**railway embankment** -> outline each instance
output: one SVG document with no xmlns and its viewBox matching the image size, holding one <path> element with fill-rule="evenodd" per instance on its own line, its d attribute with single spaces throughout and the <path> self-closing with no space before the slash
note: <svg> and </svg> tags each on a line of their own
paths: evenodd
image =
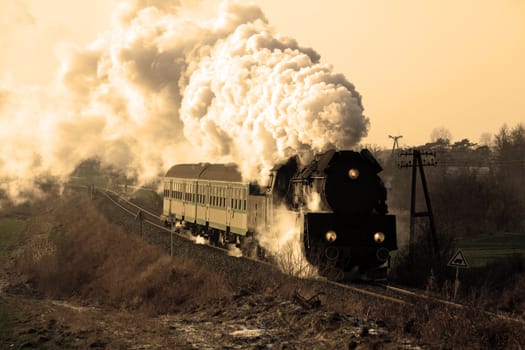
<svg viewBox="0 0 525 350">
<path fill-rule="evenodd" d="M 82 192 L 76 191 L 45 203 L 45 210 L 27 215 L 28 225 L 18 239 L 2 252 L 3 268 L 9 270 L 0 297 L 1 310 L 6 320 L 1 345 L 14 348 L 95 348 L 268 349 L 341 349 L 477 349 L 482 348 L 505 349 L 519 349 L 523 342 L 523 327 L 503 320 L 487 318 L 482 311 L 460 310 L 429 302 L 406 306 L 373 299 L 317 281 L 292 278 L 269 266 L 229 255 L 210 246 L 196 244 L 176 235 L 173 258 L 169 255 L 170 234 L 144 225 L 141 232 L 138 220 L 116 207 L 105 197 L 97 195 L 92 200 Z"/>
</svg>

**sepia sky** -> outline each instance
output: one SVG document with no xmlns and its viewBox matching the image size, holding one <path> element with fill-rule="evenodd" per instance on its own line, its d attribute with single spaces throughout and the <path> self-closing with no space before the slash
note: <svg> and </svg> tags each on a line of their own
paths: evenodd
<svg viewBox="0 0 525 350">
<path fill-rule="evenodd" d="M 387 135 L 403 135 L 402 145 L 417 145 L 428 141 L 433 128 L 444 127 L 451 131 L 453 140 L 467 138 L 477 143 L 483 132 L 496 133 L 503 123 L 513 126 L 525 119 L 525 0 L 443 0 L 439 1 L 401 0 L 390 1 L 384 0 L 357 1 L 353 0 L 259 0 L 258 3 L 278 33 L 297 39 L 301 46 L 311 47 L 321 55 L 321 62 L 333 65 L 336 72 L 343 73 L 362 95 L 365 112 L 371 123 L 369 134 L 362 142 L 389 147 L 393 142 Z M 58 68 L 57 54 L 65 45 L 85 46 L 97 38 L 107 27 L 118 0 L 0 0 L 0 79 L 23 84 L 45 85 L 53 79 Z M 197 1 L 182 1 L 193 4 L 202 2 L 207 11 L 213 11 L 218 2 L 210 0 Z"/>
</svg>

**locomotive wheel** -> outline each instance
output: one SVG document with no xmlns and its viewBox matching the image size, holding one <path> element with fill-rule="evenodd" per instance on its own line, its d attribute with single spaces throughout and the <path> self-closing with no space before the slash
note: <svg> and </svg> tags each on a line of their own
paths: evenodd
<svg viewBox="0 0 525 350">
<path fill-rule="evenodd" d="M 317 267 L 319 275 L 333 281 L 340 281 L 345 279 L 345 272 L 341 268 L 336 266 L 336 259 L 332 260 L 328 259 L 325 253 L 325 250 L 320 248 L 306 249 L 306 256 L 309 263 Z"/>
<path fill-rule="evenodd" d="M 210 243 L 215 246 L 219 246 L 220 234 L 220 233 L 218 230 L 212 229 L 211 228 L 209 236 L 210 238 Z"/>
<path fill-rule="evenodd" d="M 197 236 L 198 234 L 197 228 L 195 224 L 186 222 L 185 227 L 190 231 L 193 236 Z"/>
<path fill-rule="evenodd" d="M 334 266 L 327 266 L 323 267 L 320 267 L 319 272 L 320 275 L 327 278 L 328 280 L 335 281 L 341 281 L 345 279 L 345 274 L 343 270 Z"/>
</svg>

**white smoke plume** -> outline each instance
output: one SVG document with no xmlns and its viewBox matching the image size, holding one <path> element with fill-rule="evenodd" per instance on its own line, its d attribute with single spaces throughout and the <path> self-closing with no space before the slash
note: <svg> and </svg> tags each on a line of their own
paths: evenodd
<svg viewBox="0 0 525 350">
<path fill-rule="evenodd" d="M 351 148 L 367 133 L 368 119 L 364 116 L 360 96 L 342 74 L 333 73 L 331 66 L 320 62 L 320 56 L 312 49 L 301 47 L 295 40 L 276 34 L 258 6 L 228 1 L 222 3 L 213 18 L 201 19 L 189 14 L 178 1 L 142 0 L 122 5 L 114 17 L 110 28 L 86 47 L 64 47 L 60 49 L 61 64 L 55 80 L 45 87 L 19 87 L 15 81 L 3 79 L 0 84 L 0 188 L 13 199 L 24 199 L 34 194 L 33 181 L 50 176 L 65 180 L 79 162 L 97 156 L 105 165 L 136 172 L 141 180 L 156 178 L 172 165 L 181 162 L 233 162 L 238 163 L 246 180 L 263 179 L 274 164 L 298 153 L 305 154 L 322 151 L 332 147 Z"/>
<path fill-rule="evenodd" d="M 273 210 L 273 225 L 270 227 L 260 227 L 256 236 L 257 241 L 261 247 L 268 251 L 272 259 L 283 272 L 297 277 L 308 278 L 314 277 L 318 275 L 317 269 L 306 260 L 301 234 L 302 219 L 299 213 L 290 211 L 283 207 Z"/>
</svg>

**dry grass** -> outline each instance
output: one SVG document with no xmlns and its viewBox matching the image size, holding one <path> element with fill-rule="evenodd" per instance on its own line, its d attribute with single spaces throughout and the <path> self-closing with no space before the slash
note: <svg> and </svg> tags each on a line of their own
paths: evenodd
<svg viewBox="0 0 525 350">
<path fill-rule="evenodd" d="M 221 275 L 209 273 L 188 260 L 180 261 L 165 255 L 159 248 L 146 243 L 139 238 L 126 234 L 121 228 L 110 223 L 100 214 L 89 200 L 76 197 L 75 201 L 65 198 L 51 215 L 56 224 L 49 237 L 53 248 L 46 254 L 40 256 L 29 248 L 18 262 L 18 269 L 38 291 L 47 296 L 55 298 L 76 297 L 110 305 L 161 313 L 196 307 L 214 300 L 231 297 L 231 291 L 227 288 Z"/>
<path fill-rule="evenodd" d="M 445 348 L 462 349 L 523 349 L 525 342 L 525 324 L 488 316 L 485 310 L 506 312 L 517 318 L 525 319 L 525 296 L 523 292 L 525 285 L 525 261 L 522 257 L 516 256 L 509 259 L 502 259 L 484 267 L 461 270 L 460 284 L 455 301 L 467 305 L 465 309 L 459 309 L 429 302 L 423 303 L 414 308 L 401 311 L 386 311 L 385 316 L 393 323 L 402 325 L 406 333 L 428 343 L 440 342 Z M 396 263 L 396 273 L 402 282 L 429 290 L 446 299 L 452 299 L 454 294 L 455 270 L 446 266 L 447 260 L 433 258 L 425 241 L 416 242 L 416 249 L 411 260 L 405 253 Z M 440 254 L 446 257 L 450 256 L 450 251 Z M 431 278 L 430 271 L 434 272 Z"/>
<path fill-rule="evenodd" d="M 45 254 L 33 254 L 37 246 L 30 245 L 19 261 L 18 268 L 32 285 L 45 296 L 56 298 L 75 298 L 112 306 L 156 313 L 166 313 L 192 309 L 208 304 L 222 305 L 227 308 L 232 306 L 231 300 L 240 295 L 254 295 L 279 296 L 292 299 L 298 290 L 303 297 L 308 298 L 323 290 L 309 281 L 297 281 L 275 270 L 231 273 L 226 276 L 204 270 L 190 259 L 172 259 L 157 247 L 148 244 L 138 237 L 125 233 L 120 227 L 110 223 L 101 215 L 88 199 L 77 201 L 65 199 L 59 203 L 47 221 L 55 223 L 48 240 L 53 249 L 47 249 Z M 366 318 L 383 319 L 391 331 L 401 337 L 408 337 L 447 349 L 522 349 L 525 342 L 525 329 L 522 325 L 488 317 L 478 309 L 458 310 L 435 304 L 422 304 L 412 308 L 360 301 L 343 294 L 334 294 L 326 287 L 322 304 L 333 311 L 362 315 Z M 478 301 L 498 298 L 501 302 L 523 310 L 523 291 L 525 280 L 522 275 L 514 284 L 490 294 L 487 287 L 485 294 L 476 296 Z M 319 329 L 318 320 L 313 312 L 309 317 L 291 318 L 290 322 L 312 322 L 312 333 Z M 495 269 L 494 274 L 503 274 Z"/>
<path fill-rule="evenodd" d="M 504 350 L 522 350 L 525 343 L 525 325 L 512 321 L 508 321 L 498 318 L 490 317 L 480 309 L 473 308 L 459 309 L 429 302 L 425 302 L 410 308 L 390 307 L 381 312 L 387 324 L 396 324 L 405 335 L 416 338 L 421 342 L 447 349 L 475 350 L 479 349 Z"/>
</svg>

